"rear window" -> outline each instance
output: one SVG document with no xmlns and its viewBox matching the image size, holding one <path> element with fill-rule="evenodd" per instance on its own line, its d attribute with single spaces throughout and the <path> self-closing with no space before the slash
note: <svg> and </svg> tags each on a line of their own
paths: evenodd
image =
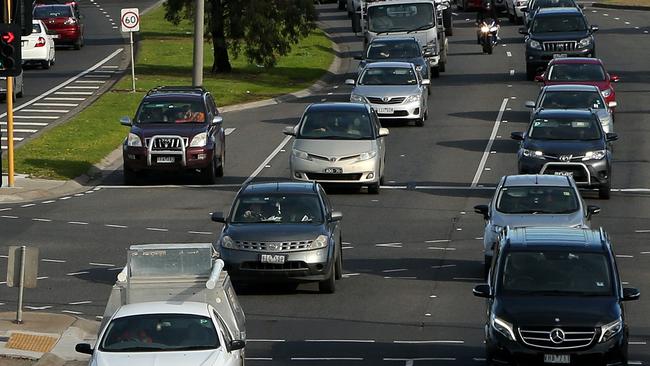
<svg viewBox="0 0 650 366">
<path fill-rule="evenodd" d="M 66 17 L 72 17 L 72 11 L 70 6 L 64 5 L 54 5 L 52 6 L 37 6 L 34 10 L 33 17 L 37 19 L 49 18 Z"/>
<path fill-rule="evenodd" d="M 574 190 L 570 187 L 542 186 L 516 186 L 514 187 L 503 187 L 498 194 L 495 207 L 497 211 L 508 214 L 566 214 L 576 212 L 579 208 L 579 203 Z"/>
<path fill-rule="evenodd" d="M 589 64 L 568 63 L 564 64 L 555 64 L 550 69 L 548 79 L 552 81 L 605 81 L 606 77 L 605 71 L 604 71 L 602 66 L 598 64 Z"/>
<path fill-rule="evenodd" d="M 547 119 L 541 118 L 536 118 L 531 125 L 529 133 L 529 137 L 533 139 L 550 140 L 596 140 L 601 138 L 600 124 L 597 120 L 591 119 L 574 119 L 552 118 Z"/>
<path fill-rule="evenodd" d="M 377 67 L 373 68 L 367 68 L 363 74 L 359 83 L 361 85 L 417 85 L 417 77 L 415 73 L 411 68 L 397 67 Z"/>
<path fill-rule="evenodd" d="M 605 104 L 599 91 L 553 91 L 551 92 L 546 92 L 543 97 L 541 107 L 548 109 L 605 109 Z"/>
<path fill-rule="evenodd" d="M 402 42 L 374 42 L 369 45 L 367 57 L 369 59 L 403 59 L 420 57 L 420 48 L 418 42 L 408 41 Z"/>
</svg>

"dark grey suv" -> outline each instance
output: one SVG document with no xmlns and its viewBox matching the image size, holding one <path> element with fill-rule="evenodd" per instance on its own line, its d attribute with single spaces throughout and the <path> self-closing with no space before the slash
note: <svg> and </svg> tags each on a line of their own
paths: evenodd
<svg viewBox="0 0 650 366">
<path fill-rule="evenodd" d="M 231 277 L 242 282 L 309 282 L 318 281 L 320 292 L 331 293 L 335 292 L 335 280 L 342 278 L 341 222 L 342 213 L 334 211 L 322 187 L 316 182 L 265 182 L 247 184 L 239 192 L 227 217 L 219 212 L 212 213 L 212 221 L 225 223 L 215 246 Z"/>
</svg>

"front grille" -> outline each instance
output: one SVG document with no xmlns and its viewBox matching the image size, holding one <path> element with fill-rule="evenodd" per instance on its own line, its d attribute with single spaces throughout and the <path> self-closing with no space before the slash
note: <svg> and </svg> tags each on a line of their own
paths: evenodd
<svg viewBox="0 0 650 366">
<path fill-rule="evenodd" d="M 566 154 L 554 155 L 550 154 L 552 155 L 545 155 L 543 156 L 549 160 L 564 162 L 581 162 L 583 157 L 584 159 L 584 155 L 576 155 Z"/>
<path fill-rule="evenodd" d="M 187 147 L 189 143 L 189 139 L 186 137 L 182 137 L 178 136 L 174 137 L 158 137 L 154 136 L 153 139 L 154 139 L 153 143 L 152 150 L 167 150 L 165 151 L 176 150 L 181 151 L 183 147 Z M 148 147 L 152 138 L 145 138 L 145 145 Z"/>
<path fill-rule="evenodd" d="M 304 240 L 302 241 L 272 242 L 250 241 L 235 241 L 235 249 L 242 250 L 266 252 L 285 252 L 294 251 L 307 250 L 311 249 L 311 245 L 314 240 Z"/>
<path fill-rule="evenodd" d="M 385 118 L 398 117 L 408 116 L 409 112 L 405 110 L 396 110 L 398 111 L 394 111 L 392 114 L 388 113 L 389 114 L 383 113 L 378 115 L 380 119 L 381 118 Z"/>
<path fill-rule="evenodd" d="M 359 154 L 340 157 L 330 157 L 322 156 L 309 153 L 311 154 L 308 154 L 309 157 L 315 160 L 319 160 L 333 162 L 350 160 L 351 159 L 355 159 L 359 157 Z"/>
<path fill-rule="evenodd" d="M 256 262 L 245 262 L 241 263 L 240 268 L 242 270 L 260 270 L 275 271 L 298 270 L 305 270 L 309 269 L 306 263 L 301 261 L 289 261 L 282 264 L 275 264 Z"/>
<path fill-rule="evenodd" d="M 405 99 L 405 97 L 388 97 L 388 100 L 386 101 L 383 100 L 383 97 L 367 97 L 368 101 L 373 104 L 398 104 L 402 103 Z"/>
<path fill-rule="evenodd" d="M 362 175 L 361 173 L 336 174 L 313 173 L 307 173 L 307 178 L 310 180 L 327 180 L 334 181 L 338 180 L 343 181 L 356 181 L 361 179 Z"/>
<path fill-rule="evenodd" d="M 578 184 L 583 183 L 581 184 L 589 183 L 589 174 L 585 168 L 585 167 L 580 164 L 558 164 L 550 164 L 544 172 L 544 174 L 553 175 L 563 175 L 555 173 L 569 172 L 572 173 L 572 177 Z"/>
<path fill-rule="evenodd" d="M 573 327 L 560 328 L 558 327 L 532 327 L 528 328 L 518 328 L 520 337 L 525 344 L 531 347 L 559 350 L 573 349 L 587 347 L 594 341 L 597 333 L 595 328 Z M 551 333 L 559 329 L 564 336 L 564 340 L 558 343 L 551 341 Z"/>
<path fill-rule="evenodd" d="M 554 52 L 558 52 L 573 51 L 577 48 L 577 41 L 551 41 L 547 42 L 543 42 L 544 51 Z"/>
</svg>

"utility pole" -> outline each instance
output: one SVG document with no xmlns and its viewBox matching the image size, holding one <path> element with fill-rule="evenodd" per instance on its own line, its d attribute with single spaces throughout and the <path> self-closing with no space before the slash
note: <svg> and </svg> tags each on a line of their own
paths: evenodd
<svg viewBox="0 0 650 366">
<path fill-rule="evenodd" d="M 203 55 L 204 33 L 204 0 L 195 0 L 194 38 L 193 59 L 193 65 L 192 86 L 202 86 L 203 82 Z"/>
<path fill-rule="evenodd" d="M 14 187 L 14 144 L 13 137 L 14 139 L 13 112 L 13 97 L 14 93 L 13 88 L 13 82 L 14 78 L 10 76 L 6 76 L 6 88 L 7 114 L 7 140 L 8 162 L 8 187 Z M 11 0 L 5 0 L 5 23 L 11 24 Z M 21 37 L 19 33 L 17 37 Z"/>
</svg>

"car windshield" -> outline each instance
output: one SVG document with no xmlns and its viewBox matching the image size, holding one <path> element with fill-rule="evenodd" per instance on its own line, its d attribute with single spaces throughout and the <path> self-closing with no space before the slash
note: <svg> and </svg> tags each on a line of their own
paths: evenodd
<svg viewBox="0 0 650 366">
<path fill-rule="evenodd" d="M 420 57 L 420 48 L 418 43 L 414 41 L 394 42 L 384 42 L 378 41 L 370 44 L 367 54 L 367 59 L 403 59 Z"/>
<path fill-rule="evenodd" d="M 576 212 L 579 208 L 578 199 L 574 191 L 571 187 L 544 186 L 516 186 L 514 187 L 503 187 L 498 194 L 495 207 L 497 211 L 508 214 L 566 214 Z"/>
<path fill-rule="evenodd" d="M 541 107 L 548 109 L 605 109 L 605 104 L 599 91 L 553 91 L 545 93 L 542 100 Z"/>
<path fill-rule="evenodd" d="M 367 68 L 363 74 L 359 82 L 359 85 L 417 85 L 417 78 L 415 73 L 411 68 L 399 67 L 375 67 L 371 68 Z"/>
<path fill-rule="evenodd" d="M 597 253 L 562 251 L 513 251 L 507 254 L 503 262 L 502 273 L 499 284 L 503 295 L 525 294 L 530 295 L 548 295 L 611 296 L 613 292 L 612 278 L 608 258 L 603 254 Z"/>
<path fill-rule="evenodd" d="M 549 72 L 548 80 L 553 81 L 574 81 L 578 82 L 585 81 L 606 81 L 606 74 L 601 65 L 597 64 L 562 63 L 553 65 L 550 69 Z"/>
<path fill-rule="evenodd" d="M 434 12 L 433 5 L 429 3 L 413 3 L 411 4 L 400 4 L 373 6 L 368 9 L 369 29 L 372 32 L 411 31 L 429 29 L 435 25 L 433 16 Z"/>
<path fill-rule="evenodd" d="M 270 223 L 293 224 L 321 224 L 323 220 L 321 205 L 319 198 L 316 194 L 295 194 L 249 194 L 240 196 L 236 201 L 233 207 L 231 218 L 231 223 Z"/>
<path fill-rule="evenodd" d="M 41 28 L 40 24 L 37 23 L 33 24 L 32 34 L 33 33 L 41 33 Z"/>
<path fill-rule="evenodd" d="M 147 314 L 123 317 L 114 319 L 108 324 L 107 329 L 100 344 L 100 350 L 104 352 L 157 352 L 191 350 L 215 349 L 220 346 L 216 330 L 210 317 L 188 314 Z"/>
<path fill-rule="evenodd" d="M 531 29 L 532 33 L 541 33 L 564 32 L 573 32 L 586 31 L 587 27 L 586 23 L 582 15 L 570 15 L 562 14 L 564 15 L 550 16 L 538 16 L 534 18 L 533 24 Z"/>
<path fill-rule="evenodd" d="M 533 139 L 548 140 L 596 140 L 601 138 L 601 133 L 598 122 L 594 119 L 577 119 L 555 118 L 543 119 L 545 118 L 536 118 L 531 125 L 529 133 L 529 137 Z"/>
<path fill-rule="evenodd" d="M 34 8 L 33 14 L 33 18 L 38 19 L 48 18 L 67 17 L 72 17 L 72 12 L 70 6 L 64 5 L 54 5 L 50 6 L 38 6 Z"/>
<path fill-rule="evenodd" d="M 307 139 L 357 140 L 366 140 L 373 139 L 373 130 L 369 114 L 365 111 L 324 111 L 310 111 L 306 113 L 301 122 L 298 138 Z"/>
<path fill-rule="evenodd" d="M 140 105 L 135 121 L 138 124 L 165 123 L 204 123 L 206 120 L 203 104 L 200 100 L 161 100 L 145 101 Z"/>
</svg>

